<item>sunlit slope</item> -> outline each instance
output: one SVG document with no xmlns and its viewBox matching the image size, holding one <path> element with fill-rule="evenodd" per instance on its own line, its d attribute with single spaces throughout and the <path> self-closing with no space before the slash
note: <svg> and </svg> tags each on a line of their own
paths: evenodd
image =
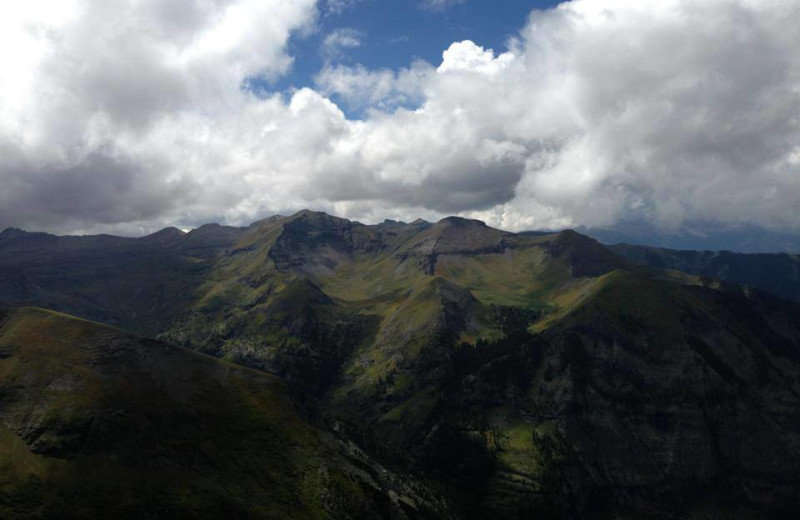
<svg viewBox="0 0 800 520">
<path fill-rule="evenodd" d="M 324 395 L 339 378 L 339 396 L 345 387 L 367 398 L 386 385 L 386 377 L 408 392 L 415 388 L 416 376 L 404 372 L 417 364 L 417 358 L 435 352 L 444 337 L 449 344 L 464 341 L 474 345 L 479 338 L 497 337 L 499 328 L 488 317 L 494 307 L 517 308 L 532 315 L 550 314 L 569 308 L 575 296 L 588 291 L 595 276 L 628 265 L 592 240 L 572 232 L 543 236 L 516 235 L 491 228 L 478 221 L 450 217 L 435 224 L 423 222 L 408 224 L 390 222 L 370 227 L 324 214 L 305 211 L 287 218 L 274 218 L 254 225 L 218 264 L 214 272 L 197 293 L 197 303 L 163 337 L 168 341 L 264 368 L 292 381 L 306 380 L 305 388 Z M 446 316 L 466 312 L 471 316 L 452 321 Z"/>
<path fill-rule="evenodd" d="M 343 446 L 306 424 L 295 410 L 284 384 L 273 376 L 130 335 L 111 328 L 40 309 L 28 308 L 3 313 L 0 322 L 0 511 L 2 518 L 303 518 L 390 517 L 392 509 L 403 509 L 389 498 L 389 489 L 395 489 L 394 501 L 403 500 L 403 484 L 388 485 L 370 472 L 369 461 L 360 460 L 358 468 L 342 454 Z M 418 509 L 423 501 L 412 497 Z"/>
</svg>

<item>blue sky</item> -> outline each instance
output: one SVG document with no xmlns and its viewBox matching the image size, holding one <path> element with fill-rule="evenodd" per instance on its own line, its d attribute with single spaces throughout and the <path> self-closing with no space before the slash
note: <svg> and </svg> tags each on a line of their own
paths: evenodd
<svg viewBox="0 0 800 520">
<path fill-rule="evenodd" d="M 551 0 L 501 0 L 497 2 L 482 0 L 466 0 L 437 8 L 428 6 L 420 0 L 346 0 L 341 2 L 323 2 L 316 30 L 310 33 L 297 33 L 290 39 L 288 52 L 295 60 L 291 73 L 272 85 L 272 89 L 284 89 L 293 87 L 312 86 L 314 77 L 324 65 L 326 60 L 322 47 L 325 37 L 338 30 L 351 29 L 357 32 L 362 44 L 346 50 L 339 58 L 340 62 L 351 65 L 360 64 L 369 69 L 398 69 L 409 66 L 415 59 L 422 59 L 436 66 L 441 61 L 442 53 L 455 41 L 470 40 L 483 47 L 499 52 L 506 50 L 507 41 L 523 28 L 531 11 L 555 7 L 559 2 Z"/>
</svg>

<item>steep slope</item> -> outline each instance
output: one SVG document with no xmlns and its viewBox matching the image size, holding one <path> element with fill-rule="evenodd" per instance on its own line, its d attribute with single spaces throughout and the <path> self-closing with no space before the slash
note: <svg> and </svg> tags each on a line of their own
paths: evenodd
<svg viewBox="0 0 800 520">
<path fill-rule="evenodd" d="M 759 288 L 786 299 L 800 302 L 800 256 L 793 254 L 745 254 L 726 251 L 680 251 L 642 246 L 622 244 L 608 247 L 616 254 L 638 264 L 665 269 L 673 269 L 701 276 L 706 276 Z"/>
<path fill-rule="evenodd" d="M 467 291 L 440 277 L 432 277 L 413 287 L 406 298 L 398 300 L 395 308 L 382 319 L 374 336 L 357 350 L 347 364 L 331 401 L 331 409 L 336 411 L 338 416 L 363 427 L 376 427 L 381 436 L 401 441 L 404 429 L 416 429 L 436 403 L 438 385 L 459 337 L 493 333 L 487 325 L 489 312 Z"/>
<path fill-rule="evenodd" d="M 268 371 L 282 377 L 301 393 L 320 394 L 329 388 L 341 365 L 362 338 L 366 337 L 374 327 L 374 318 L 367 315 L 358 315 L 338 306 L 316 285 L 304 277 L 287 280 L 284 286 L 264 296 L 259 296 L 252 304 L 236 305 L 234 289 L 225 296 L 215 295 L 190 312 L 183 321 L 160 336 L 163 340 Z"/>
<path fill-rule="evenodd" d="M 502 333 L 479 341 L 475 345 L 428 342 L 435 353 L 422 358 L 432 364 L 415 367 L 414 384 L 427 383 L 420 392 L 399 393 L 394 384 L 383 384 L 395 401 L 373 395 L 374 402 L 390 403 L 389 411 L 372 424 L 370 411 L 351 390 L 336 398 L 356 403 L 362 415 L 355 420 L 375 431 L 375 437 L 404 451 L 415 467 L 463 492 L 462 501 L 475 500 L 473 516 L 507 518 L 546 513 L 547 517 L 701 518 L 791 518 L 800 506 L 800 431 L 800 308 L 764 294 L 684 284 L 650 274 L 618 270 L 596 278 L 588 295 L 573 302 L 570 310 L 537 326 L 527 327 L 536 317 L 501 308 L 486 320 Z M 335 399 L 333 413 L 347 413 Z"/>
<path fill-rule="evenodd" d="M 278 378 L 149 340 L 140 339 L 114 329 L 40 309 L 30 308 L 3 312 L 0 319 L 0 515 L 4 518 L 326 518 L 409 517 L 447 514 L 441 510 L 425 512 L 427 497 L 423 488 L 386 470 L 340 441 L 309 426 L 297 413 L 283 384 Z"/>
<path fill-rule="evenodd" d="M 685 285 L 618 270 L 602 278 L 589 298 L 533 339 L 542 351 L 539 362 L 529 364 L 533 379 L 526 385 L 527 399 L 514 415 L 525 419 L 514 427 L 529 430 L 529 448 L 539 466 L 532 474 L 560 480 L 559 488 L 551 491 L 561 504 L 577 509 L 628 511 L 628 514 L 685 517 L 695 513 L 723 519 L 737 512 L 755 518 L 794 514 L 800 504 L 800 434 L 796 427 L 800 418 L 800 307 L 760 294 L 733 288 L 714 289 L 695 285 Z"/>
</svg>

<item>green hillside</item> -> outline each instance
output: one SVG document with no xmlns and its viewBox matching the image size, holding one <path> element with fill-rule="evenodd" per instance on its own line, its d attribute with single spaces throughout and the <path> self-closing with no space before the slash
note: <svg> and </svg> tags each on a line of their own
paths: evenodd
<svg viewBox="0 0 800 520">
<path fill-rule="evenodd" d="M 425 497 L 418 496 L 402 477 L 391 474 L 370 460 L 347 449 L 346 444 L 310 426 L 296 411 L 284 383 L 272 376 L 65 315 L 32 307 L 3 313 L 0 331 L 0 518 L 393 518 L 398 515 L 425 516 Z"/>
</svg>

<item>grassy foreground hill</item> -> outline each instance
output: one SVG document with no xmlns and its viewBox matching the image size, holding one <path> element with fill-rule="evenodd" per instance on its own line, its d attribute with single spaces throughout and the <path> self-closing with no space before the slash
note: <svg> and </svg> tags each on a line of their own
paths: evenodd
<svg viewBox="0 0 800 520">
<path fill-rule="evenodd" d="M 368 518 L 438 517 L 445 514 L 432 496 L 417 493 L 414 482 L 393 474 L 342 442 L 309 425 L 296 411 L 283 382 L 269 375 L 62 314 L 35 308 L 26 308 L 0 313 L 0 518 Z"/>
<path fill-rule="evenodd" d="M 188 282 L 176 271 L 164 278 L 156 269 L 144 286 L 166 295 L 162 321 L 136 321 L 146 313 L 142 299 L 127 308 L 110 299 L 102 303 L 123 324 L 157 328 L 159 339 L 277 375 L 297 403 L 342 431 L 365 452 L 379 455 L 435 487 L 443 486 L 456 506 L 451 512 L 463 518 L 773 518 L 797 516 L 800 504 L 800 305 L 755 290 L 692 274 L 637 265 L 587 237 L 571 231 L 547 235 L 503 232 L 476 221 L 450 217 L 441 221 L 366 225 L 306 210 L 290 217 L 275 217 L 226 233 L 224 242 L 201 258 L 184 247 L 185 236 L 171 236 L 151 254 L 166 255 L 176 264 L 203 266 Z M 63 285 L 73 266 L 44 264 L 26 272 L 28 286 L 61 297 L 67 311 L 75 298 L 86 302 L 97 287 L 86 273 L 82 287 Z M 122 280 L 138 279 L 136 261 L 116 272 Z M 173 298 L 167 280 L 182 281 L 185 290 Z M 0 260 L 8 257 L 0 240 Z"/>
</svg>

